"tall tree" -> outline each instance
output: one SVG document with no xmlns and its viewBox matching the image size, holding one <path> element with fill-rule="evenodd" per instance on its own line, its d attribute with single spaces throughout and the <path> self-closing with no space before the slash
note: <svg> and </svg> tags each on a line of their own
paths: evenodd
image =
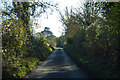
<svg viewBox="0 0 120 80">
<path fill-rule="evenodd" d="M 45 27 L 43 32 L 42 30 L 41 33 L 46 36 L 48 40 L 53 40 L 55 37 L 52 32 L 51 32 L 49 27 Z"/>
</svg>

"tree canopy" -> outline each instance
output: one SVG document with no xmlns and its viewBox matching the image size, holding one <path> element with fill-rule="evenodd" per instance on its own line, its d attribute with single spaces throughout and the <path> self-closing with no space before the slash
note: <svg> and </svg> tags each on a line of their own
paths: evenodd
<svg viewBox="0 0 120 80">
<path fill-rule="evenodd" d="M 42 30 L 41 33 L 46 36 L 48 40 L 52 40 L 56 38 L 55 37 L 52 32 L 51 32 L 49 27 L 45 27 L 43 32 Z"/>
</svg>

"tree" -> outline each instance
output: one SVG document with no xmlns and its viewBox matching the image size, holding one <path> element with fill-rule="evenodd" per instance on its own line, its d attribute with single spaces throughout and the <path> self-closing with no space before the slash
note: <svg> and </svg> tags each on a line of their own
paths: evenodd
<svg viewBox="0 0 120 80">
<path fill-rule="evenodd" d="M 35 11 L 36 7 L 35 5 L 37 5 L 41 7 L 42 8 L 46 9 L 51 6 L 55 6 L 47 3 L 46 2 L 45 4 L 42 2 L 32 2 L 34 3 L 26 2 L 13 2 L 13 6 L 9 5 L 5 7 L 7 9 L 2 11 L 2 46 L 2 60 L 3 66 L 2 64 L 3 71 L 2 75 L 5 79 L 7 74 L 7 78 L 15 77 L 17 78 L 25 76 L 31 69 L 34 66 L 40 61 L 38 60 L 42 60 L 47 57 L 52 50 L 51 49 L 47 44 L 48 44 L 46 39 L 43 37 L 42 36 L 36 39 L 32 34 L 33 33 L 30 27 L 31 25 L 30 20 L 30 16 L 34 16 Z M 47 6 L 46 4 L 47 4 L 49 5 Z M 43 13 L 45 11 L 44 9 Z M 33 9 L 30 9 L 31 8 Z"/>
<path fill-rule="evenodd" d="M 42 30 L 41 32 L 42 34 L 48 37 L 46 38 L 49 40 L 53 40 L 55 37 L 52 32 L 51 32 L 49 27 L 45 27 L 43 32 Z"/>
<path fill-rule="evenodd" d="M 66 15 L 59 14 L 61 15 L 61 22 L 62 20 L 64 27 L 65 25 L 65 33 L 64 37 L 65 37 L 66 44 L 64 47 L 67 53 L 72 56 L 73 59 L 75 59 L 75 61 L 80 62 L 84 65 L 85 64 L 90 71 L 95 73 L 96 74 L 101 77 L 118 77 L 118 74 L 117 74 L 119 70 L 118 69 L 119 62 L 118 57 L 120 56 L 118 52 L 119 52 L 119 43 L 118 45 L 119 39 L 119 30 L 120 30 L 118 26 L 119 24 L 119 17 L 118 17 L 120 12 L 119 11 L 119 2 L 117 3 L 101 3 L 95 2 L 92 3 L 86 2 L 84 5 L 82 13 L 79 9 L 77 12 L 68 12 L 68 10 L 65 11 Z M 60 44 L 60 40 L 58 41 L 59 43 L 57 44 Z M 104 66 L 101 65 L 104 64 Z M 99 75 L 102 74 L 104 75 Z M 107 68 L 107 72 L 106 70 Z"/>
</svg>

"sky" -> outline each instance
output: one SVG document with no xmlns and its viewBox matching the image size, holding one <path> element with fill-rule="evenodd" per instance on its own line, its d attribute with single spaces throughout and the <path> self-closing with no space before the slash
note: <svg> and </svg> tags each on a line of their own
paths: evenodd
<svg viewBox="0 0 120 80">
<path fill-rule="evenodd" d="M 47 19 L 46 14 L 44 14 L 39 18 L 38 18 L 37 22 L 38 20 L 37 24 L 38 22 L 38 27 L 34 26 L 36 25 L 33 26 L 35 31 L 35 33 L 40 32 L 44 30 L 44 27 L 49 27 L 50 29 L 56 37 L 57 37 L 61 36 L 63 29 L 64 29 L 61 22 L 59 21 L 60 19 L 59 13 L 58 12 L 54 10 L 54 12 L 52 12 L 52 15 L 48 14 L 48 18 Z M 82 6 L 81 2 L 82 3 L 86 0 L 45 0 L 47 1 L 51 1 L 54 3 L 52 4 L 58 3 L 57 8 L 58 6 L 58 8 L 61 12 L 62 13 L 64 14 L 65 10 L 65 9 L 67 6 L 69 10 L 70 9 L 72 5 L 72 9 L 73 8 L 81 7 Z M 1 3 L 0 8 L 1 9 L 4 7 Z M 0 0 L 0 4 L 1 2 L 1 0 Z M 12 0 L 8 0 L 10 1 Z M 1 18 L 0 20 L 1 22 Z"/>
<path fill-rule="evenodd" d="M 48 14 L 48 18 L 46 18 L 46 14 L 44 15 L 42 15 L 42 17 L 38 19 L 39 28 L 38 26 L 37 28 L 35 27 L 34 26 L 35 32 L 40 32 L 44 30 L 44 27 L 49 27 L 51 31 L 52 31 L 54 35 L 58 37 L 61 36 L 63 29 L 62 23 L 58 20 L 60 20 L 59 13 L 56 11 L 55 11 L 51 14 L 53 15 Z M 82 6 L 81 2 L 82 3 L 86 0 L 51 0 L 55 3 L 58 3 L 58 8 L 63 14 L 64 12 L 66 7 L 68 7 L 68 9 L 70 9 L 72 5 L 73 8 L 76 8 Z"/>
<path fill-rule="evenodd" d="M 38 22 L 36 23 L 38 23 L 38 27 L 34 26 L 33 25 L 35 32 L 35 33 L 40 32 L 44 30 L 44 27 L 49 27 L 51 31 L 52 31 L 54 35 L 58 37 L 61 36 L 63 29 L 64 29 L 61 22 L 58 20 L 60 20 L 59 13 L 56 11 L 55 11 L 51 14 L 53 15 L 48 14 L 48 18 L 47 19 L 46 14 L 43 14 L 42 17 L 38 18 Z M 45 0 L 48 1 L 52 1 L 54 3 L 58 3 L 58 8 L 61 12 L 62 13 L 64 14 L 66 6 L 67 7 L 69 8 L 67 9 L 70 9 L 72 5 L 72 8 L 76 8 L 79 7 L 79 8 L 83 6 L 83 3 L 87 0 Z M 0 12 L 3 7 L 3 4 L 1 4 L 1 1 L 8 1 L 6 0 L 0 0 Z M 1 21 L 2 21 L 0 17 L 0 23 L 1 25 Z M 10 1 L 12 0 L 7 0 Z M 42 0 L 37 0 L 40 1 Z"/>
</svg>

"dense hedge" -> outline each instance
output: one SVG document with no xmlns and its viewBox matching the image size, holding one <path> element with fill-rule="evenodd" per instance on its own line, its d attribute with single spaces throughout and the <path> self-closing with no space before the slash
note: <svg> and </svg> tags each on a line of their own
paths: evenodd
<svg viewBox="0 0 120 80">
<path fill-rule="evenodd" d="M 52 52 L 52 48 L 48 45 L 47 46 L 48 42 L 47 39 L 43 36 L 42 35 L 37 38 L 35 38 L 35 37 L 31 35 L 31 38 L 24 37 L 21 35 L 26 35 L 23 32 L 24 29 L 19 29 L 22 28 L 19 24 L 17 25 L 12 26 L 12 24 L 9 26 L 7 26 L 3 27 L 2 44 L 2 69 L 3 67 L 2 72 L 3 78 L 10 78 L 14 77 L 19 78 L 24 77 L 27 73 L 31 71 L 33 67 L 39 63 L 39 62 L 43 60 Z M 21 28 L 17 28 L 18 25 Z M 9 30 L 13 30 L 11 31 L 9 33 Z M 8 20 L 11 22 L 13 21 Z M 21 33 L 16 33 L 19 32 Z M 7 21 L 6 22 L 7 24 Z"/>
<path fill-rule="evenodd" d="M 65 51 L 76 61 L 86 66 L 90 72 L 94 74 L 96 77 L 109 78 L 117 78 L 119 73 L 119 67 L 118 69 L 119 62 L 119 58 L 120 44 L 119 46 L 120 32 L 119 21 L 118 16 L 120 16 L 120 10 L 119 12 L 120 7 L 120 3 L 119 2 L 117 3 L 89 3 L 87 2 L 84 7 L 83 10 L 83 12 L 73 12 L 72 9 L 70 14 L 68 11 L 69 10 L 66 10 L 66 14 L 69 14 L 65 16 L 61 16 L 61 19 L 64 25 L 66 26 L 65 31 L 64 39 L 67 39 L 61 44 L 64 45 Z"/>
<path fill-rule="evenodd" d="M 47 39 L 42 35 L 38 37 L 34 37 L 33 34 L 33 28 L 30 26 L 32 26 L 30 22 L 30 11 L 31 13 L 33 8 L 31 10 L 28 8 L 36 6 L 35 5 L 33 2 L 33 4 L 29 2 L 11 2 L 13 3 L 11 7 L 11 5 L 9 5 L 4 8 L 6 9 L 2 11 L 2 77 L 5 78 L 20 78 L 24 77 L 27 73 L 31 71 L 33 67 L 38 64 L 38 63 L 46 58 L 52 51 L 52 50 L 51 46 L 47 45 L 49 44 Z M 6 4 L 7 6 L 7 1 Z M 33 6 L 30 6 L 31 5 Z"/>
</svg>

